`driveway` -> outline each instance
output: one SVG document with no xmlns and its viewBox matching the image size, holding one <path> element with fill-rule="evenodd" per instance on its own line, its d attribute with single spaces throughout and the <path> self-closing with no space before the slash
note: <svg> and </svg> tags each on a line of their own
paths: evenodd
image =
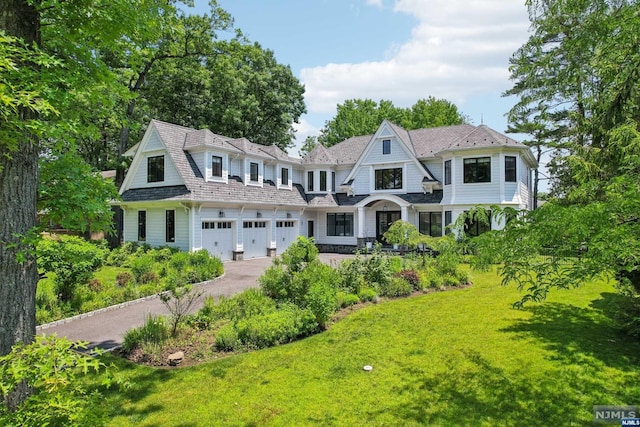
<svg viewBox="0 0 640 427">
<path fill-rule="evenodd" d="M 148 315 L 167 315 L 171 314 L 157 297 L 152 297 L 127 304 L 116 306 L 46 325 L 37 328 L 37 334 L 55 334 L 66 337 L 73 341 L 87 341 L 89 349 L 94 347 L 109 350 L 122 345 L 123 337 L 127 330 L 142 325 Z M 230 296 L 246 289 L 258 286 L 257 280 L 264 270 L 272 264 L 273 258 L 268 257 L 243 261 L 229 262 L 224 264 L 225 273 L 223 277 L 197 285 L 204 291 L 197 307 L 199 308 L 205 296 L 210 295 L 216 298 L 223 296 Z M 327 264 L 333 265 L 353 255 L 329 254 L 320 254 L 320 259 Z"/>
</svg>

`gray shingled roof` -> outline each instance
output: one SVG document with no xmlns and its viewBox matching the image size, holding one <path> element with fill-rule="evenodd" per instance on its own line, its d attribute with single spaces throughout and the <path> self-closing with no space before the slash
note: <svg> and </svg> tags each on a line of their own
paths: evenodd
<svg viewBox="0 0 640 427">
<path fill-rule="evenodd" d="M 131 189 L 124 192 L 121 196 L 123 202 L 148 201 L 183 201 L 190 200 L 191 193 L 184 184 L 177 186 L 171 186 L 147 188 Z"/>
<path fill-rule="evenodd" d="M 229 183 L 206 182 L 190 155 L 184 150 L 185 142 L 189 134 L 198 131 L 180 126 L 154 120 L 153 123 L 158 131 L 166 147 L 168 153 L 184 181 L 184 187 L 189 193 L 180 195 L 181 200 L 226 202 L 263 203 L 291 206 L 308 206 L 302 187 L 295 184 L 293 190 L 278 190 L 273 182 L 265 181 L 262 187 L 254 186 L 245 186 L 239 177 L 229 177 Z M 250 154 L 268 158 L 275 159 L 275 157 L 261 150 L 259 144 L 254 144 L 245 139 L 227 141 L 235 147 Z M 165 198 L 158 191 L 151 193 L 138 192 L 144 197 L 157 197 L 152 200 L 175 200 L 175 194 Z M 136 191 L 145 189 L 136 189 Z"/>
<path fill-rule="evenodd" d="M 364 136 L 360 136 L 352 137 L 327 149 L 333 159 L 336 159 L 334 163 L 338 165 L 349 164 L 355 164 L 366 147 L 374 135 L 366 135 Z"/>
<path fill-rule="evenodd" d="M 321 144 L 317 144 L 312 151 L 306 155 L 302 161 L 303 164 L 336 164 L 335 158 L 331 155 L 330 150 L 325 147 Z"/>
</svg>

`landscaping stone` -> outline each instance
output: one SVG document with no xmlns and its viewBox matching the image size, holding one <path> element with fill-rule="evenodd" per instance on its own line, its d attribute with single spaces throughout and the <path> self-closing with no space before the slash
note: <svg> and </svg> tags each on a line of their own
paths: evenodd
<svg viewBox="0 0 640 427">
<path fill-rule="evenodd" d="M 180 351 L 177 352 L 172 354 L 168 356 L 168 362 L 170 366 L 176 366 L 180 364 L 183 361 L 184 357 L 184 352 Z"/>
</svg>

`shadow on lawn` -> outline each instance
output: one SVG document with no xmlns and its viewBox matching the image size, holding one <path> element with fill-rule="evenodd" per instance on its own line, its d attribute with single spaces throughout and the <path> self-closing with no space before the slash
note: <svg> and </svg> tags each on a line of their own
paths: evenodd
<svg viewBox="0 0 640 427">
<path fill-rule="evenodd" d="M 452 355 L 442 370 L 436 373 L 424 371 L 408 364 L 403 371 L 402 386 L 393 391 L 401 402 L 370 415 L 373 422 L 383 413 L 392 413 L 403 422 L 442 425 L 478 425 L 484 423 L 496 425 L 593 425 L 592 411 L 595 404 L 638 404 L 640 400 L 640 343 L 620 332 L 599 307 L 611 307 L 611 295 L 604 294 L 589 309 L 558 303 L 546 303 L 526 309 L 533 314 L 529 319 L 520 321 L 502 331 L 511 334 L 515 340 L 539 340 L 553 363 L 534 367 L 524 366 L 520 370 L 503 369 L 482 356 L 480 352 L 465 350 Z"/>
<path fill-rule="evenodd" d="M 105 403 L 108 407 L 109 416 L 127 416 L 130 423 L 137 424 L 143 422 L 148 415 L 157 412 L 167 410 L 163 405 L 153 403 L 143 407 L 135 403 L 157 392 L 162 385 L 173 379 L 176 371 L 171 370 L 140 367 L 114 356 L 107 355 L 102 359 L 113 375 L 126 381 L 125 385 L 113 385 L 109 388 L 98 386 L 99 390 L 105 398 Z"/>
<path fill-rule="evenodd" d="M 611 318 L 612 303 L 616 301 L 616 294 L 602 293 L 602 298 L 593 301 L 590 308 L 583 308 L 561 303 L 543 303 L 537 306 L 525 308 L 533 314 L 529 319 L 521 321 L 503 331 L 514 332 L 521 338 L 532 337 L 542 341 L 544 348 L 553 353 L 552 359 L 557 359 L 565 363 L 584 363 L 586 358 L 593 358 L 607 366 L 627 371 L 631 369 L 636 370 L 640 361 L 640 343 L 622 332 Z"/>
</svg>

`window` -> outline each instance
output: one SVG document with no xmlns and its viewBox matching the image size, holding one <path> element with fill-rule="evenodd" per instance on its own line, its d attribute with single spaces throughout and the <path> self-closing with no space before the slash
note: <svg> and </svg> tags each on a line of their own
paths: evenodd
<svg viewBox="0 0 640 427">
<path fill-rule="evenodd" d="M 259 167 L 258 163 L 252 162 L 250 162 L 250 181 L 254 182 L 258 182 L 259 180 Z"/>
<path fill-rule="evenodd" d="M 483 157 L 481 158 L 472 158 L 464 159 L 464 183 L 472 183 L 491 182 L 491 157 Z"/>
<path fill-rule="evenodd" d="M 314 191 L 314 173 L 313 171 L 309 171 L 307 174 L 307 187 L 310 192 Z"/>
<path fill-rule="evenodd" d="M 336 176 L 335 172 L 332 172 L 331 175 L 332 182 L 331 189 L 332 192 L 336 192 Z"/>
<path fill-rule="evenodd" d="M 288 186 L 289 184 L 289 170 L 290 169 L 282 167 L 284 168 L 281 168 L 281 185 L 284 186 Z"/>
<path fill-rule="evenodd" d="M 471 218 L 467 217 L 465 221 L 464 229 L 467 236 L 472 237 L 478 236 L 483 233 L 491 230 L 491 211 L 488 211 L 488 217 L 486 222 L 475 218 Z"/>
<path fill-rule="evenodd" d="M 221 156 L 212 155 L 212 176 L 215 177 L 222 177 L 222 171 L 223 169 L 222 164 L 223 160 Z"/>
<path fill-rule="evenodd" d="M 391 140 L 383 140 L 382 143 L 383 155 L 387 155 L 391 153 Z"/>
<path fill-rule="evenodd" d="M 505 182 L 516 182 L 516 157 L 512 156 L 505 156 Z"/>
<path fill-rule="evenodd" d="M 327 236 L 353 236 L 353 219 L 354 217 L 352 213 L 327 213 Z"/>
<path fill-rule="evenodd" d="M 420 233 L 434 237 L 438 237 L 442 236 L 442 212 L 419 212 L 419 229 Z"/>
<path fill-rule="evenodd" d="M 145 241 L 146 239 L 146 211 L 138 211 L 138 241 Z"/>
<path fill-rule="evenodd" d="M 444 163 L 444 180 L 445 185 L 450 185 L 452 176 L 451 160 L 446 160 Z"/>
<path fill-rule="evenodd" d="M 445 228 L 445 234 L 450 234 L 451 230 L 448 228 L 446 228 L 447 227 L 452 223 L 452 211 L 445 211 Z"/>
<path fill-rule="evenodd" d="M 279 228 L 293 228 L 294 226 L 294 221 L 277 221 L 276 223 L 276 227 Z"/>
<path fill-rule="evenodd" d="M 402 168 L 395 168 L 393 169 L 379 169 L 375 171 L 375 190 L 402 189 Z"/>
<path fill-rule="evenodd" d="M 165 227 L 165 242 L 175 242 L 175 210 L 166 210 Z"/>
<path fill-rule="evenodd" d="M 147 160 L 148 171 L 147 176 L 147 182 L 160 182 L 164 181 L 164 155 L 149 157 Z"/>
<path fill-rule="evenodd" d="M 327 172 L 325 171 L 320 171 L 320 191 L 326 191 L 327 189 Z"/>
</svg>

